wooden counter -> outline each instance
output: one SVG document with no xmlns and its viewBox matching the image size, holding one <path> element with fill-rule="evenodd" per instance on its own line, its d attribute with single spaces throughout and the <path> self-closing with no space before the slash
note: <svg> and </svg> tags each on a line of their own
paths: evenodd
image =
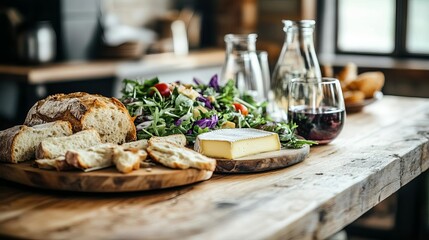
<svg viewBox="0 0 429 240">
<path fill-rule="evenodd" d="M 36 66 L 0 65 L 0 80 L 13 80 L 25 82 L 31 84 L 35 84 L 76 80 L 85 80 L 99 78 L 114 77 L 116 74 L 116 66 L 118 63 L 114 61 L 97 61 L 93 62 L 74 62 L 60 63 Z"/>
<path fill-rule="evenodd" d="M 46 239 L 205 239 L 324 239 L 349 224 L 375 205 L 427 170 L 429 166 L 429 100 L 425 99 L 385 96 L 382 100 L 366 107 L 362 113 L 348 115 L 345 127 L 339 137 L 329 145 L 312 147 L 310 157 L 303 162 L 285 169 L 256 174 L 218 175 L 205 182 L 188 186 L 159 191 L 111 194 L 89 194 L 40 190 L 0 180 L 0 234 L 7 237 Z"/>
<path fill-rule="evenodd" d="M 201 67 L 214 66 L 222 66 L 225 55 L 224 50 L 213 50 L 205 50 L 191 53 L 187 55 L 176 55 L 169 53 L 147 55 L 138 60 L 110 60 L 80 61 L 31 66 L 7 65 L 0 65 L 0 81 L 10 80 L 21 81 L 31 84 L 52 83 L 74 80 L 85 80 L 114 77 L 137 76 L 152 73 L 158 73 L 175 71 L 185 69 L 193 69 Z"/>
</svg>

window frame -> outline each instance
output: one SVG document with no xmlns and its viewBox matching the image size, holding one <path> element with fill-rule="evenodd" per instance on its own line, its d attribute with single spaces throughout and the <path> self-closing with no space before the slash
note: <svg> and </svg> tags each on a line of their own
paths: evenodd
<svg viewBox="0 0 429 240">
<path fill-rule="evenodd" d="M 409 52 L 406 48 L 406 44 L 408 20 L 408 0 L 395 0 L 395 22 L 394 45 L 394 50 L 390 53 L 378 53 L 374 52 L 354 51 L 346 51 L 342 50 L 338 47 L 339 27 L 339 5 L 341 0 L 335 0 L 335 15 L 334 19 L 335 23 L 334 40 L 334 48 L 335 54 L 348 55 L 358 55 L 381 56 L 386 56 L 398 58 L 429 58 L 429 53 L 413 53 Z"/>
</svg>

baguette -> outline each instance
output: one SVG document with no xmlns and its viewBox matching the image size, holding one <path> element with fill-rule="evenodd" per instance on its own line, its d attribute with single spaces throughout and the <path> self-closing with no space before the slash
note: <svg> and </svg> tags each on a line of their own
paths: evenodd
<svg viewBox="0 0 429 240">
<path fill-rule="evenodd" d="M 97 131 L 93 129 L 89 130 L 85 130 L 69 136 L 57 137 L 49 138 L 42 141 L 39 145 L 36 152 L 36 159 L 51 159 L 59 157 L 64 155 L 69 150 L 78 150 L 87 148 L 92 146 L 101 144 L 101 140 L 99 135 Z"/>
<path fill-rule="evenodd" d="M 29 160 L 35 157 L 35 152 L 37 147 L 41 141 L 50 137 L 67 136 L 72 134 L 72 127 L 69 122 L 63 121 L 54 121 L 56 122 L 47 123 L 30 127 L 23 125 L 15 126 L 6 130 L 0 131 L 0 144 L 2 147 L 0 150 L 0 161 L 3 161 L 12 163 L 16 163 Z"/>
<path fill-rule="evenodd" d="M 45 99 L 38 101 L 29 111 L 25 120 L 24 124 L 31 126 L 57 120 L 62 120 L 70 122 L 73 128 L 73 132 L 77 132 L 89 129 L 95 129 L 100 135 L 102 143 L 113 143 L 122 144 L 122 143 L 136 140 L 136 130 L 133 121 L 124 105 L 118 100 L 114 98 L 109 98 L 97 95 L 80 92 L 66 94 L 58 94 L 49 96 Z"/>
</svg>

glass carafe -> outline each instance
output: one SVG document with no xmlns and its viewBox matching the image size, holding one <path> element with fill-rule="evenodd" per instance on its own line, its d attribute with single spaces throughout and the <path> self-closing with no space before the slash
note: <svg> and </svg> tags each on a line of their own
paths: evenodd
<svg viewBox="0 0 429 240">
<path fill-rule="evenodd" d="M 220 84 L 223 85 L 229 80 L 234 80 L 236 85 L 240 92 L 240 94 L 247 94 L 252 96 L 257 100 L 263 100 L 265 95 L 263 75 L 256 51 L 256 44 L 257 34 L 227 34 L 224 39 L 226 44 L 226 58 L 222 70 L 220 80 Z"/>
<path fill-rule="evenodd" d="M 302 78 L 306 79 L 311 78 L 321 79 L 321 73 L 317 57 L 315 52 L 313 35 L 315 24 L 315 20 L 305 20 L 297 21 L 283 20 L 285 36 L 285 39 L 280 56 L 272 74 L 271 89 L 269 99 L 272 104 L 272 115 L 275 120 L 280 121 L 287 120 L 288 98 L 288 83 L 295 78 Z"/>
</svg>

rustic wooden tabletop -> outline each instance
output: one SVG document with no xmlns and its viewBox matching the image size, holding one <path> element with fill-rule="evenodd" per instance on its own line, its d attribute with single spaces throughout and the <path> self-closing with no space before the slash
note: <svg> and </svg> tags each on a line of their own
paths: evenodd
<svg viewBox="0 0 429 240">
<path fill-rule="evenodd" d="M 10 237 L 44 239 L 59 238 L 64 239 L 93 238 L 132 239 L 138 238 L 151 239 L 265 239 L 270 238 L 293 239 L 323 239 L 346 226 L 382 200 L 398 190 L 429 167 L 429 99 L 386 96 L 381 100 L 366 107 L 362 112 L 348 115 L 345 127 L 339 137 L 329 145 L 312 147 L 309 158 L 298 164 L 284 169 L 255 174 L 216 175 L 208 181 L 177 188 L 145 192 L 101 194 L 51 191 L 32 188 L 1 180 L 0 185 L 0 235 Z"/>
</svg>

